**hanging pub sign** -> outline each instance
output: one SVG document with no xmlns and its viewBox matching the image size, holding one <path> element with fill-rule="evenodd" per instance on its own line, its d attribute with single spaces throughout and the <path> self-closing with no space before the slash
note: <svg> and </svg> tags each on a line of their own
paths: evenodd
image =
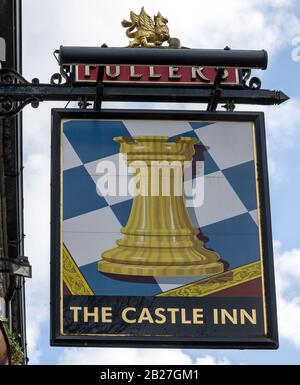
<svg viewBox="0 0 300 385">
<path fill-rule="evenodd" d="M 52 230 L 51 245 L 52 344 L 66 346 L 139 346 L 211 348 L 277 348 L 277 335 L 272 248 L 264 120 L 263 113 L 250 113 L 138 110 L 56 110 L 52 110 Z"/>
</svg>

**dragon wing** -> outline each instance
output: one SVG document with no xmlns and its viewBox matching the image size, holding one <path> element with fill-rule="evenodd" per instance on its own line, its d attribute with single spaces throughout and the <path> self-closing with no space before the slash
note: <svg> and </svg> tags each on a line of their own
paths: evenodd
<svg viewBox="0 0 300 385">
<path fill-rule="evenodd" d="M 155 25 L 153 21 L 149 15 L 145 12 L 144 7 L 143 7 L 140 13 L 139 18 L 139 24 L 143 29 L 148 31 L 155 32 Z"/>
<path fill-rule="evenodd" d="M 135 14 L 132 10 L 130 13 L 130 18 L 132 22 L 132 24 L 137 25 L 139 25 L 139 15 Z"/>
</svg>

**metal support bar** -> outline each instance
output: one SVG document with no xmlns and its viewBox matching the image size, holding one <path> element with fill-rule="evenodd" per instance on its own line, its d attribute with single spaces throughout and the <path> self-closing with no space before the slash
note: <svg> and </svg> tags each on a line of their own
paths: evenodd
<svg viewBox="0 0 300 385">
<path fill-rule="evenodd" d="M 159 87 L 159 93 L 157 87 L 149 87 L 129 86 L 124 87 L 108 86 L 98 88 L 94 86 L 70 85 L 28 84 L 19 84 L 5 85 L 0 83 L 0 116 L 12 116 L 26 105 L 35 101 L 77 101 L 82 100 L 94 102 L 100 98 L 104 101 L 164 102 L 175 103 L 181 102 L 192 103 L 207 103 L 211 102 L 212 88 L 193 88 L 181 86 L 179 87 Z M 225 104 L 230 101 L 236 104 L 267 105 L 281 104 L 290 98 L 282 92 L 259 89 L 223 89 L 221 95 L 214 95 L 213 102 L 217 101 Z M 15 102 L 19 102 L 22 104 L 16 109 L 5 109 L 3 103 L 9 107 Z"/>
<path fill-rule="evenodd" d="M 211 89 L 188 88 L 182 87 L 178 88 L 168 87 L 160 88 L 158 93 L 156 87 L 147 87 L 143 88 L 135 87 L 110 87 L 104 86 L 103 100 L 109 101 L 162 102 L 172 102 L 176 103 L 180 102 L 193 103 L 208 103 L 211 95 Z M 260 89 L 261 90 L 251 89 L 247 90 L 227 89 L 223 89 L 222 94 L 219 99 L 219 103 L 225 103 L 230 100 L 237 104 L 266 105 L 278 105 L 288 100 L 290 98 L 281 91 L 275 91 Z"/>
<path fill-rule="evenodd" d="M 232 50 L 210 49 L 192 49 L 184 48 L 178 49 L 166 48 L 122 48 L 100 47 L 83 47 L 61 46 L 58 51 L 59 55 L 59 62 L 61 66 L 81 64 L 100 65 L 116 64 L 125 65 L 188 65 L 192 66 L 219 67 L 230 67 L 246 69 L 250 68 L 263 69 L 267 69 L 268 57 L 266 50 Z"/>
<path fill-rule="evenodd" d="M 99 66 L 97 85 L 74 84 L 67 75 L 67 83 L 62 83 L 62 75 L 54 74 L 51 78 L 51 84 L 40 84 L 37 78 L 30 82 L 17 72 L 8 68 L 0 69 L 0 116 L 7 117 L 14 116 L 29 103 L 36 109 L 41 101 L 78 101 L 80 108 L 86 108 L 90 102 L 94 102 L 94 109 L 100 109 L 103 101 L 143 102 L 208 103 L 208 110 L 215 110 L 219 102 L 233 109 L 235 104 L 248 104 L 267 105 L 280 104 L 290 98 L 280 91 L 261 90 L 259 79 L 251 78 L 249 70 L 243 77 L 244 87 L 221 84 L 224 73 L 224 68 L 219 68 L 213 85 L 193 86 L 176 85 L 171 86 L 165 85 L 160 87 L 147 85 L 127 85 L 104 84 L 104 66 Z M 229 49 L 225 49 L 221 52 L 233 52 Z M 104 50 L 109 50 L 109 48 L 100 48 Z M 249 85 L 245 82 L 250 79 Z"/>
<path fill-rule="evenodd" d="M 163 102 L 181 102 L 202 103 L 209 102 L 211 93 L 211 89 L 207 88 L 169 87 L 159 87 L 159 93 L 157 87 L 146 87 L 130 86 L 126 87 L 106 86 L 103 89 L 103 101 L 135 101 L 148 102 L 161 100 Z M 78 101 L 81 97 L 85 97 L 88 101 L 95 101 L 97 94 L 97 90 L 95 86 L 59 85 L 60 86 L 43 84 L 35 85 L 11 85 L 7 86 L 0 83 L 0 98 L 14 98 L 14 101 L 23 101 L 28 98 L 37 99 L 40 101 Z M 228 100 L 232 100 L 236 103 L 241 104 L 249 104 L 266 105 L 281 104 L 290 98 L 281 91 L 276 91 L 261 89 L 257 90 L 253 89 L 240 90 L 234 89 L 224 89 L 220 98 L 220 103 Z"/>
</svg>

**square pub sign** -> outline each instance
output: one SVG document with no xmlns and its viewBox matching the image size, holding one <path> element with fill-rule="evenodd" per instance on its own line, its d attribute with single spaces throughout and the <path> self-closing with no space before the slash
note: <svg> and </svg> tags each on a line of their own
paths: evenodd
<svg viewBox="0 0 300 385">
<path fill-rule="evenodd" d="M 220 348 L 277 348 L 278 346 L 266 149 L 263 113 L 252 113 L 140 110 L 56 110 L 52 110 L 51 306 L 51 344 L 63 346 L 106 346 Z"/>
</svg>

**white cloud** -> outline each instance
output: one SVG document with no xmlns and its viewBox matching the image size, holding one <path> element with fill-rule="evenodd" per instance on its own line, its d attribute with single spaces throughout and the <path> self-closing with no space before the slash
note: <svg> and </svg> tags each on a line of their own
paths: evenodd
<svg viewBox="0 0 300 385">
<path fill-rule="evenodd" d="M 25 232 L 28 234 L 26 238 L 25 251 L 28 256 L 33 267 L 33 276 L 32 280 L 27 280 L 26 286 L 27 308 L 27 318 L 28 350 L 30 359 L 33 364 L 39 362 L 41 353 L 39 349 L 39 341 L 41 337 L 40 330 L 43 323 L 49 319 L 49 246 L 50 242 L 49 235 L 49 204 L 50 200 L 49 191 L 49 160 L 47 156 L 37 153 L 33 153 L 27 160 L 27 166 L 24 173 L 25 222 Z"/>
<path fill-rule="evenodd" d="M 206 355 L 202 357 L 201 356 L 197 357 L 195 363 L 197 365 L 231 365 L 231 363 L 227 357 L 217 358 L 210 355 Z"/>
<path fill-rule="evenodd" d="M 238 105 L 235 111 L 262 111 L 265 115 L 265 127 L 267 142 L 267 146 L 268 164 L 269 172 L 272 182 L 280 183 L 285 181 L 290 175 L 291 168 L 287 171 L 286 167 L 292 167 L 286 164 L 286 151 L 296 151 L 300 144 L 300 134 L 299 130 L 300 120 L 300 116 L 299 112 L 300 108 L 300 98 L 294 98 L 278 106 L 248 106 Z M 294 168 L 297 167 L 295 164 Z"/>
<path fill-rule="evenodd" d="M 300 293 L 300 249 L 293 249 L 289 251 L 286 251 L 280 254 L 280 245 L 277 244 L 275 249 L 278 254 L 276 257 L 275 265 L 276 275 L 277 300 L 278 310 L 279 332 L 279 336 L 287 340 L 298 348 L 300 349 Z"/>
<path fill-rule="evenodd" d="M 170 350 L 148 349 L 108 349 L 103 348 L 103 349 L 86 348 L 84 349 L 65 349 L 59 361 L 60 364 L 80 364 L 109 365 L 113 364 L 124 365 L 130 365 L 135 364 L 139 365 L 144 364 L 150 364 L 154 365 L 157 364 L 161 365 L 166 364 L 175 364 L 188 365 L 192 364 L 191 358 L 186 354 L 180 350 Z"/>
<path fill-rule="evenodd" d="M 47 105 L 42 105 L 41 109 L 33 111 L 29 109 L 24 111 L 24 162 L 25 166 L 24 171 L 24 205 L 25 223 L 24 223 L 26 238 L 25 239 L 25 252 L 28 256 L 33 268 L 33 278 L 26 282 L 27 323 L 28 351 L 30 359 L 30 363 L 39 363 L 42 353 L 40 348 L 41 334 L 41 328 L 49 319 L 49 286 L 50 282 L 49 277 L 50 243 L 50 220 L 49 216 L 50 210 L 50 131 L 49 127 L 50 119 L 48 112 Z"/>
<path fill-rule="evenodd" d="M 59 359 L 59 364 L 66 365 L 66 364 L 79 365 L 111 365 L 115 364 L 122 365 L 189 365 L 193 364 L 198 365 L 230 365 L 230 361 L 225 357 L 218 359 L 210 355 L 199 356 L 193 361 L 189 355 L 181 350 L 177 349 L 115 349 L 103 348 L 99 349 L 91 348 L 85 348 L 83 349 L 65 349 Z"/>
<path fill-rule="evenodd" d="M 273 182 L 279 183 L 283 183 L 291 177 L 291 169 L 294 173 L 297 165 L 292 166 L 286 159 L 287 151 L 292 152 L 296 151 L 300 144 L 300 135 L 299 130 L 300 120 L 300 116 L 299 112 L 300 108 L 300 98 L 294 98 L 279 106 L 265 107 L 264 109 L 265 113 L 266 129 L 267 140 L 268 160 L 269 172 Z"/>
<path fill-rule="evenodd" d="M 270 156 L 268 158 L 268 169 L 269 175 L 271 180 L 277 183 L 281 183 L 284 179 L 284 173 L 280 164 L 277 163 L 275 159 Z"/>
<path fill-rule="evenodd" d="M 279 153 L 297 146 L 300 139 L 299 129 L 300 121 L 300 116 L 299 112 L 300 106 L 300 98 L 295 97 L 278 106 L 257 106 L 251 105 L 247 106 L 241 105 L 236 105 L 236 111 L 260 111 L 265 113 L 265 120 L 267 143 L 270 150 Z"/>
<path fill-rule="evenodd" d="M 299 349 L 300 347 L 300 334 L 299 330 L 300 320 L 300 297 L 294 298 L 289 300 L 279 295 L 278 300 L 278 306 L 279 332 L 281 337 L 287 340 L 294 345 Z"/>
<path fill-rule="evenodd" d="M 300 109 L 300 98 L 294 98 L 286 102 L 283 105 L 271 107 L 265 109 L 266 114 L 265 116 L 267 129 L 268 139 L 268 143 L 273 151 L 281 151 L 292 148 L 298 145 L 300 137 L 299 133 L 300 117 L 299 111 Z M 298 135 L 298 141 L 295 141 L 295 137 Z"/>
</svg>

